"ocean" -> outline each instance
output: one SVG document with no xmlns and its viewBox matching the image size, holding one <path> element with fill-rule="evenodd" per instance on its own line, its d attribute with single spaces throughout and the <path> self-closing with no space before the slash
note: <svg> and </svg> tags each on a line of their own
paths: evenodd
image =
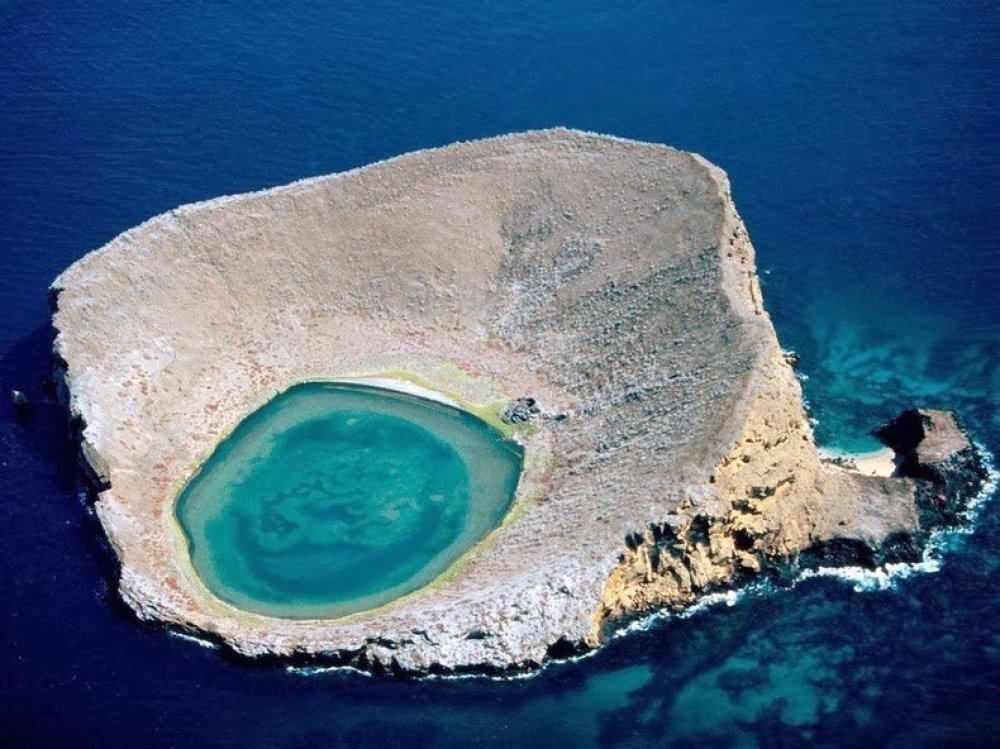
<svg viewBox="0 0 1000 749">
<path fill-rule="evenodd" d="M 179 204 L 350 168 L 411 150 L 512 131 L 560 125 L 669 144 L 701 153 L 725 169 L 756 248 L 766 301 L 783 346 L 799 352 L 805 392 L 821 443 L 846 450 L 873 447 L 867 431 L 908 404 L 953 409 L 990 453 L 1000 453 L 1000 215 L 997 211 L 1000 9 L 988 0 L 825 2 L 659 0 L 655 2 L 365 2 L 0 0 L 0 711 L 0 740 L 7 747 L 592 747 L 993 746 L 1000 727 L 1000 507 L 986 499 L 970 532 L 943 539 L 935 570 L 868 582 L 814 577 L 790 589 L 750 591 L 683 618 L 659 619 L 579 661 L 554 664 L 533 678 L 504 681 L 472 679 L 407 682 L 343 672 L 305 673 L 240 660 L 136 622 L 114 593 L 114 568 L 75 466 L 62 412 L 43 396 L 51 343 L 45 288 L 64 267 L 118 233 Z M 6 393 L 16 387 L 38 401 L 28 419 L 16 419 Z"/>
</svg>

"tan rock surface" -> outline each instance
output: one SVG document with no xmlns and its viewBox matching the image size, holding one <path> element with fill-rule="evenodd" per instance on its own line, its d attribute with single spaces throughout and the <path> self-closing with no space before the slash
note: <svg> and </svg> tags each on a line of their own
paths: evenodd
<svg viewBox="0 0 1000 749">
<path fill-rule="evenodd" d="M 243 654 L 320 654 L 357 664 L 417 671 L 532 667 L 556 641 L 597 644 L 621 621 L 661 605 L 682 606 L 765 565 L 837 536 L 878 544 L 888 534 L 917 528 L 913 482 L 852 474 L 819 461 L 798 386 L 762 305 L 751 246 L 722 172 L 696 156 L 661 146 L 553 129 L 410 154 L 359 170 L 178 208 L 127 232 L 75 264 L 56 280 L 58 352 L 87 455 L 110 483 L 97 501 L 98 514 L 122 566 L 120 592 L 139 615 L 218 637 Z M 194 572 L 172 506 L 178 492 L 216 443 L 254 408 L 296 381 L 361 377 L 410 380 L 474 409 L 496 413 L 517 396 L 533 396 L 547 416 L 520 430 L 528 466 L 510 518 L 439 581 L 386 607 L 336 620 L 291 621 L 242 612 L 213 597 Z"/>
</svg>

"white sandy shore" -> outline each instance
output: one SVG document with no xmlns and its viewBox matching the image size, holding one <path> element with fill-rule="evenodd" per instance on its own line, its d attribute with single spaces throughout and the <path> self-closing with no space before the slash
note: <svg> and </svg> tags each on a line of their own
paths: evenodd
<svg viewBox="0 0 1000 749">
<path fill-rule="evenodd" d="M 380 377 L 362 377 L 358 378 L 348 378 L 337 381 L 342 383 L 364 385 L 397 391 L 458 408 L 462 407 L 456 401 L 443 394 L 431 389 L 423 387 L 412 382 L 396 378 Z"/>
<path fill-rule="evenodd" d="M 871 452 L 853 453 L 822 447 L 819 451 L 821 458 L 862 474 L 870 476 L 890 477 L 896 468 L 894 451 L 887 447 Z"/>
</svg>

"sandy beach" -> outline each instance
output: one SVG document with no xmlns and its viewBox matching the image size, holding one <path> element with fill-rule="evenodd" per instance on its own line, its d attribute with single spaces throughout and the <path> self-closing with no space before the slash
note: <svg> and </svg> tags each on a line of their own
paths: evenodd
<svg viewBox="0 0 1000 749">
<path fill-rule="evenodd" d="M 868 476 L 890 477 L 895 472 L 895 453 L 888 447 L 871 452 L 855 453 L 820 447 L 819 451 L 821 458 L 827 461 Z"/>
</svg>

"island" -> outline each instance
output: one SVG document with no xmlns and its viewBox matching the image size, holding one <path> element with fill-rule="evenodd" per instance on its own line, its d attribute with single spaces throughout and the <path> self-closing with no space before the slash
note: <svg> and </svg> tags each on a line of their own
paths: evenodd
<svg viewBox="0 0 1000 749">
<path fill-rule="evenodd" d="M 763 305 L 752 246 L 723 171 L 697 155 L 662 146 L 564 129 L 510 135 L 412 153 L 355 170 L 177 208 L 131 229 L 69 267 L 52 285 L 55 370 L 86 472 L 97 490 L 96 512 L 120 565 L 119 593 L 138 616 L 252 656 L 406 674 L 512 673 L 594 649 L 628 624 L 659 610 L 679 610 L 764 576 L 787 580 L 805 568 L 916 561 L 934 528 L 956 523 L 985 480 L 984 461 L 952 413 L 910 410 L 877 432 L 894 454 L 892 476 L 872 476 L 818 452 L 797 379 Z M 369 608 L 310 619 L 251 610 L 217 594 L 192 562 L 191 539 L 179 521 L 177 501 L 245 419 L 303 383 L 334 383 L 396 391 L 464 411 L 518 445 L 520 462 L 516 487 L 499 520 L 488 522 L 434 579 Z"/>
</svg>

